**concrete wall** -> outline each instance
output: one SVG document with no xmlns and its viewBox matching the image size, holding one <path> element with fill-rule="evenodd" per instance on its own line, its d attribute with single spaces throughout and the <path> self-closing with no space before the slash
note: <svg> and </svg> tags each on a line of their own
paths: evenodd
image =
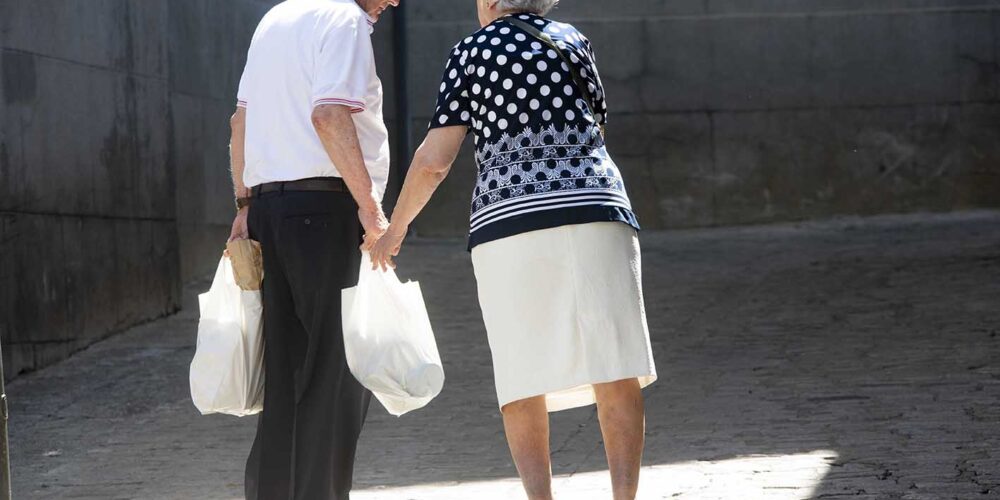
<svg viewBox="0 0 1000 500">
<path fill-rule="evenodd" d="M 179 297 L 178 252 L 174 206 L 174 178 L 169 168 L 170 140 L 167 37 L 166 2 L 96 0 L 45 2 L 30 0 L 6 0 L 0 4 L 2 95 L 0 110 L 0 326 L 7 375 L 52 362 L 110 332 L 176 310 Z"/>
<path fill-rule="evenodd" d="M 611 110 L 608 144 L 623 171 L 641 222 L 648 228 L 737 224 L 831 216 L 1000 206 L 1000 1 L 944 0 L 565 0 L 549 17 L 576 24 L 594 43 Z M 428 119 L 448 48 L 477 27 L 473 1 L 421 0 L 411 2 L 412 98 L 418 144 Z M 415 225 L 421 234 L 462 234 L 465 230 L 474 169 L 470 154 L 464 152 L 450 179 Z"/>
<path fill-rule="evenodd" d="M 8 377 L 56 361 L 106 335 L 177 310 L 181 283 L 214 266 L 224 240 L 232 213 L 228 171 L 228 117 L 234 106 L 235 85 L 255 23 L 274 1 L 152 0 L 1 0 L 0 11 L 0 319 L 5 372 Z"/>
</svg>

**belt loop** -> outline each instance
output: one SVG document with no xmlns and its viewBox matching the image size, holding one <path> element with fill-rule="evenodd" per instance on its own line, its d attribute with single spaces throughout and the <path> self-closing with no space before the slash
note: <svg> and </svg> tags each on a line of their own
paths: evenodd
<svg viewBox="0 0 1000 500">
<path fill-rule="evenodd" d="M 279 196 L 283 196 L 285 189 L 286 182 L 282 182 L 280 183 Z"/>
</svg>

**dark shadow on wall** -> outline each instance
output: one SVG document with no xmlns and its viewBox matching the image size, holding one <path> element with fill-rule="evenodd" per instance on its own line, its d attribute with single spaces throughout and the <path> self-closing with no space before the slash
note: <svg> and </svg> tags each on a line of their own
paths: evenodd
<svg viewBox="0 0 1000 500">
<path fill-rule="evenodd" d="M 0 293 L 0 322 L 5 374 L 8 378 L 58 361 L 100 339 L 140 323 L 175 312 L 180 306 L 181 284 L 200 272 L 203 255 L 217 254 L 224 231 L 230 204 L 227 153 L 227 118 L 232 111 L 236 82 L 255 23 L 274 1 L 213 2 L 202 0 L 77 2 L 16 0 L 0 4 L 0 52 L 3 101 L 0 108 L 0 273 L 6 286 Z"/>
</svg>

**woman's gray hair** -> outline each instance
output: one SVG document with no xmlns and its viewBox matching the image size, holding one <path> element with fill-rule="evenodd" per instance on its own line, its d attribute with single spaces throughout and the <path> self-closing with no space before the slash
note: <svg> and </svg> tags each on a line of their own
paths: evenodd
<svg viewBox="0 0 1000 500">
<path fill-rule="evenodd" d="M 533 13 L 542 16 L 546 15 L 560 0 L 499 0 L 497 4 L 498 9 L 504 12 L 524 12 Z"/>
</svg>

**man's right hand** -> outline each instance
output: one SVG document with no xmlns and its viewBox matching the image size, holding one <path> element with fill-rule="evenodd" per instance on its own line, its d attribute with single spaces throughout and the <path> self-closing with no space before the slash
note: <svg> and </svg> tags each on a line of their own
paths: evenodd
<svg viewBox="0 0 1000 500">
<path fill-rule="evenodd" d="M 361 208 L 358 212 L 360 221 L 364 230 L 364 240 L 361 249 L 368 252 L 387 230 L 389 223 L 382 209 L 380 204 L 375 204 L 373 208 Z"/>
<path fill-rule="evenodd" d="M 230 236 L 228 242 L 235 241 L 235 240 L 248 239 L 247 215 L 250 207 L 242 207 L 237 213 L 233 223 Z"/>
</svg>

